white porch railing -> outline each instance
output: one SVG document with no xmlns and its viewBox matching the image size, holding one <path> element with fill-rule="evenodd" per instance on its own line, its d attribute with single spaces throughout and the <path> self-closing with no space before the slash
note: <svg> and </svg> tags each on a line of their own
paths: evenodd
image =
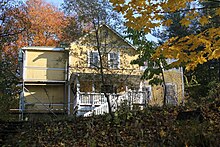
<svg viewBox="0 0 220 147">
<path fill-rule="evenodd" d="M 129 91 L 122 95 L 118 95 L 114 94 L 108 96 L 111 96 L 109 97 L 111 102 L 111 108 L 113 112 L 116 111 L 123 101 L 127 100 L 128 104 L 129 105 L 131 106 L 135 104 L 144 105 L 146 105 L 148 103 L 149 97 L 146 92 L 140 92 L 142 91 L 136 92 L 131 92 Z M 107 101 L 105 97 L 102 97 L 102 94 L 97 94 L 96 95 L 97 99 L 99 95 L 99 98 L 103 98 L 106 100 L 102 101 L 105 103 L 100 103 L 99 102 L 100 106 L 96 107 L 92 110 L 88 112 L 87 112 L 82 116 L 86 117 L 94 115 L 101 115 L 105 113 L 108 113 L 109 110 Z M 91 98 L 91 96 L 93 94 L 89 94 Z M 94 105 L 94 102 L 93 103 Z"/>
<path fill-rule="evenodd" d="M 79 93 L 80 105 L 100 105 L 106 102 L 107 101 L 104 95 L 104 93 L 91 93 L 81 92 Z"/>
</svg>

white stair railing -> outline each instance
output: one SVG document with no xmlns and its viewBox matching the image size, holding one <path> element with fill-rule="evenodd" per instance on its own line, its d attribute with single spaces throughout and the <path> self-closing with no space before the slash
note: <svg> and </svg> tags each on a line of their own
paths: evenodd
<svg viewBox="0 0 220 147">
<path fill-rule="evenodd" d="M 94 115 L 101 115 L 105 113 L 109 113 L 108 108 L 108 103 L 107 102 L 103 104 L 102 104 L 94 109 L 94 110 L 88 112 L 83 115 L 84 117 L 88 117 Z"/>
<path fill-rule="evenodd" d="M 109 109 L 108 104 L 106 101 L 105 103 L 100 105 L 101 106 L 96 107 L 95 109 L 88 112 L 83 115 L 84 117 L 88 117 L 94 115 L 103 115 L 105 113 L 109 113 Z M 122 102 L 123 101 L 125 100 L 127 96 L 126 97 L 126 92 L 125 94 L 120 96 L 114 95 L 109 95 L 111 106 L 113 112 L 117 110 L 117 108 Z"/>
<path fill-rule="evenodd" d="M 146 92 L 142 92 L 141 91 L 137 92 L 127 92 L 122 95 L 109 95 L 111 106 L 112 111 L 115 112 L 122 103 L 126 100 L 132 105 L 135 104 L 139 104 L 143 106 L 144 105 L 147 103 L 147 96 Z M 109 113 L 108 103 L 106 102 L 102 104 L 94 109 L 90 111 L 85 113 L 83 116 L 86 117 L 94 115 L 103 115 L 105 113 Z"/>
</svg>

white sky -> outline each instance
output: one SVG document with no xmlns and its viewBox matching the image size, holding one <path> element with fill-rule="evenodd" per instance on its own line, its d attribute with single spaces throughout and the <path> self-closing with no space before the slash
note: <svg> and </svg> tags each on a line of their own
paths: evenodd
<svg viewBox="0 0 220 147">
<path fill-rule="evenodd" d="M 45 0 L 48 2 L 53 4 L 54 5 L 59 7 L 63 2 L 63 0 Z"/>
</svg>

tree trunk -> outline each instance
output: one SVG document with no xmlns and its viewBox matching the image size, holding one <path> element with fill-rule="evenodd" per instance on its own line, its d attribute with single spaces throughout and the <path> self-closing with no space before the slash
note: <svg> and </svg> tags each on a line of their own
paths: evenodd
<svg viewBox="0 0 220 147">
<path fill-rule="evenodd" d="M 163 69 L 161 66 L 160 69 L 161 67 L 162 79 L 164 87 L 163 90 L 164 88 L 163 102 L 163 106 L 166 106 L 166 102 L 167 90 L 166 85 L 165 78 L 164 74 Z"/>
<path fill-rule="evenodd" d="M 96 35 L 97 46 L 96 46 L 97 48 L 100 60 L 100 69 L 101 79 L 102 85 L 106 85 L 105 82 L 103 68 L 102 58 L 101 51 L 101 46 L 99 38 L 99 27 L 100 29 L 99 22 L 97 28 L 95 28 L 95 33 L 96 33 L 95 37 Z M 109 113 L 111 117 L 112 121 L 114 117 L 114 116 L 112 112 L 110 99 L 109 96 L 106 92 L 105 90 L 104 92 L 104 96 L 105 96 L 107 100 Z M 95 27 L 95 22 L 94 25 Z"/>
</svg>

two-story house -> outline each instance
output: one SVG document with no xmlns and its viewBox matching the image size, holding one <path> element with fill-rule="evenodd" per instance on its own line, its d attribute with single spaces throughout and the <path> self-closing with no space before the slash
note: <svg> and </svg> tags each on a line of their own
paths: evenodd
<svg viewBox="0 0 220 147">
<path fill-rule="evenodd" d="M 118 105 L 125 100 L 132 106 L 137 105 L 143 107 L 149 104 L 156 104 L 161 105 L 163 98 L 163 87 L 159 85 L 157 86 L 150 86 L 147 81 L 139 79 L 143 73 L 143 67 L 130 64 L 132 60 L 137 58 L 137 52 L 135 48 L 115 31 L 104 24 L 97 32 L 92 31 L 76 41 L 70 44 L 70 48 L 66 49 L 58 48 L 36 47 L 28 47 L 22 49 L 23 55 L 23 92 L 24 94 L 21 100 L 21 104 L 22 112 L 32 113 L 47 112 L 52 113 L 61 112 L 69 114 L 74 114 L 88 116 L 93 113 L 98 114 L 108 113 L 108 107 L 106 99 L 103 93 L 104 92 L 108 93 L 111 99 L 112 107 L 113 110 L 117 109 Z M 183 93 L 184 89 L 183 84 L 183 75 L 181 69 L 172 69 L 168 71 L 164 71 L 167 90 L 167 99 L 169 103 L 179 103 L 183 98 Z M 40 111 L 41 108 L 45 111 Z"/>
</svg>

